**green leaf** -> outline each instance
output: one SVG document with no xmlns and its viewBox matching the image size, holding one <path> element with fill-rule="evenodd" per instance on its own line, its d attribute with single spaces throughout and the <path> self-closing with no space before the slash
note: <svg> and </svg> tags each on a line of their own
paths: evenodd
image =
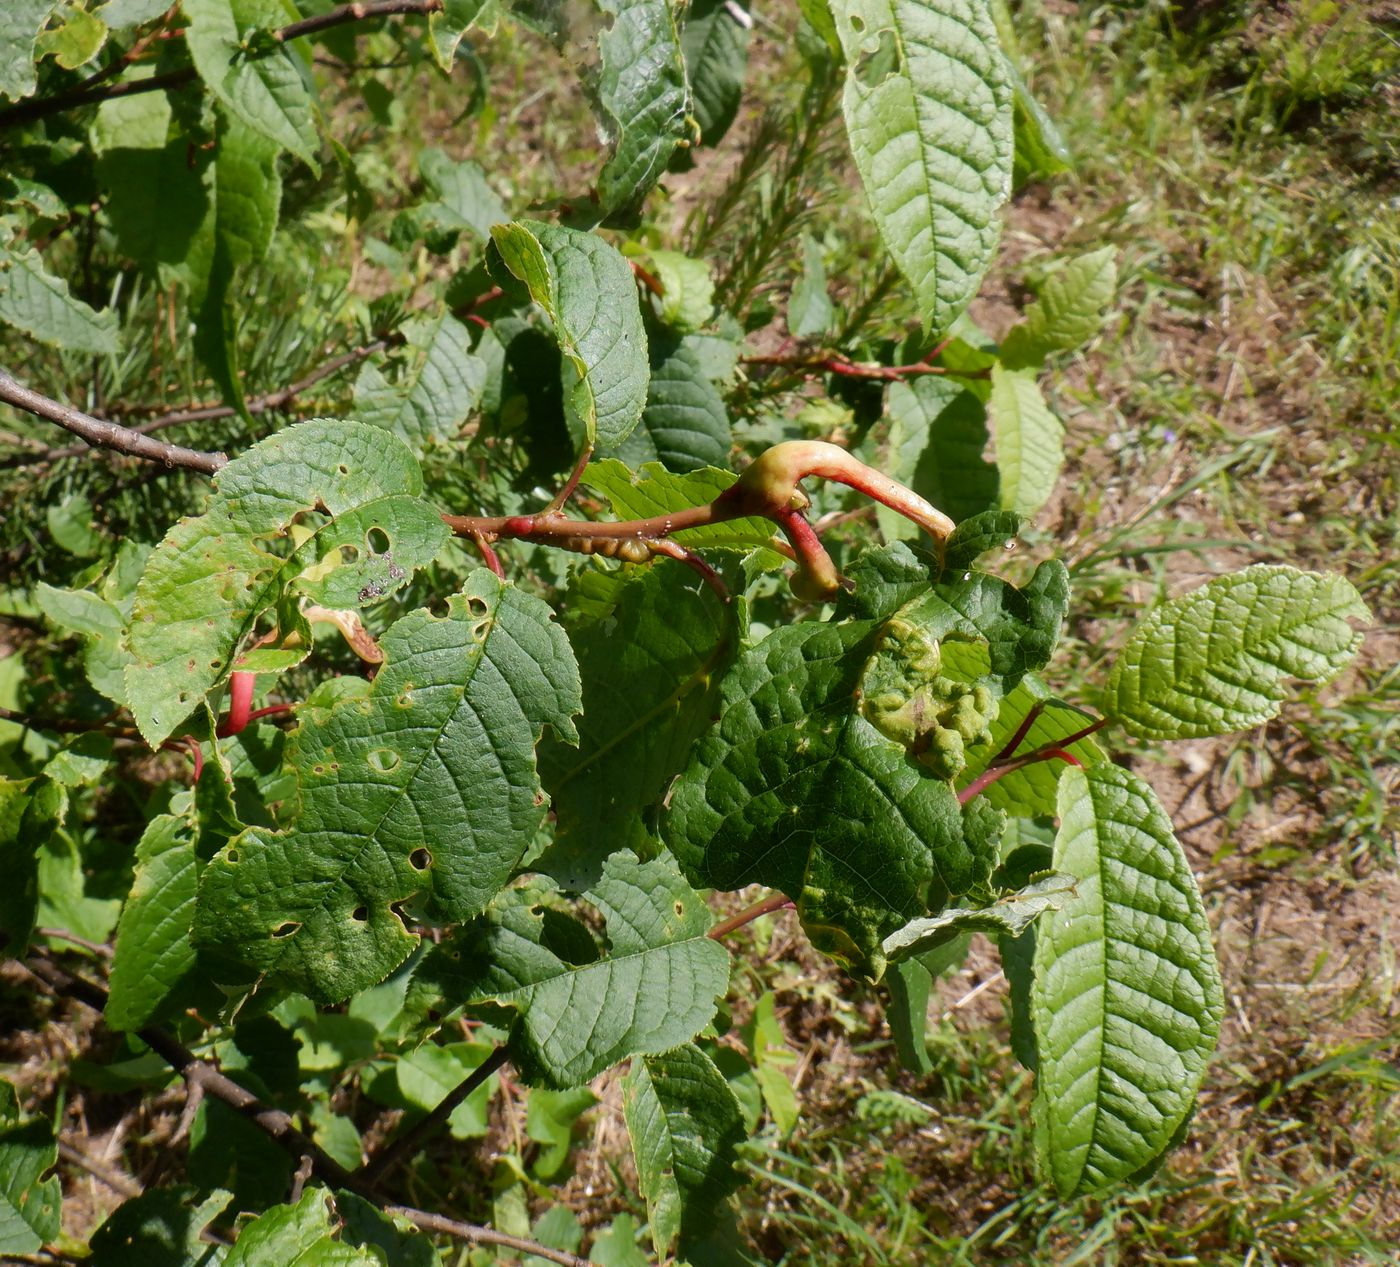
<svg viewBox="0 0 1400 1267">
<path fill-rule="evenodd" d="M 1000 482 L 1000 506 L 1028 518 L 1035 515 L 1053 493 L 1063 462 L 1063 425 L 1046 404 L 1033 370 L 1012 370 L 999 363 L 992 367 L 988 415 L 995 440 L 996 461 Z"/>
<path fill-rule="evenodd" d="M 419 156 L 419 170 L 436 199 L 423 209 L 434 222 L 445 228 L 468 229 L 479 241 L 488 242 L 492 226 L 510 219 L 505 205 L 490 185 L 481 167 L 471 160 L 455 161 L 439 148 L 429 148 Z"/>
<path fill-rule="evenodd" d="M 734 473 L 709 467 L 678 474 L 667 471 L 659 462 L 648 462 L 635 472 L 614 458 L 589 463 L 580 482 L 607 499 L 615 516 L 621 520 L 661 516 L 711 501 L 736 481 Z M 754 516 L 674 532 L 677 541 L 692 548 L 723 546 L 751 550 L 768 548 L 775 537 L 772 521 Z M 780 555 L 770 554 L 775 562 L 783 561 Z"/>
<path fill-rule="evenodd" d="M 693 140 L 696 126 L 689 115 L 689 94 L 679 34 L 670 0 L 598 0 L 599 10 L 613 21 L 597 37 L 601 61 L 596 88 L 597 108 L 612 151 L 597 180 L 598 200 L 606 213 L 635 210 L 665 170 L 677 146 Z"/>
<path fill-rule="evenodd" d="M 684 340 L 670 344 L 660 343 L 654 346 L 647 404 L 639 426 L 616 449 L 608 450 L 634 469 L 657 460 L 670 471 L 683 473 L 704 467 L 716 467 L 727 462 L 732 442 L 731 422 L 722 395 L 705 373 L 698 355 Z"/>
<path fill-rule="evenodd" d="M 215 1267 L 224 1261 L 224 1249 L 201 1239 L 201 1233 L 228 1205 L 233 1195 L 220 1189 L 202 1199 L 194 1187 L 183 1185 L 172 1187 L 153 1187 L 139 1196 L 125 1200 L 92 1235 L 91 1246 L 93 1261 L 103 1267 Z"/>
<path fill-rule="evenodd" d="M 435 61 L 445 73 L 450 73 L 460 44 L 473 27 L 480 27 L 488 33 L 494 33 L 499 17 L 499 8 L 495 0 L 445 0 L 442 9 L 429 15 L 429 30 L 431 47 Z"/>
<path fill-rule="evenodd" d="M 59 14 L 59 24 L 43 32 L 35 46 L 39 56 L 52 55 L 59 66 L 67 70 L 73 70 L 86 64 L 94 58 L 106 42 L 108 27 L 101 18 L 70 2 Z"/>
<path fill-rule="evenodd" d="M 915 303 L 927 327 L 942 334 L 973 297 L 992 258 L 999 232 L 999 210 L 1009 194 L 1013 154 L 1011 85 L 986 0 L 849 0 L 831 7 L 847 62 L 843 107 L 851 148 L 886 247 L 911 286 Z"/>
<path fill-rule="evenodd" d="M 944 574 L 951 576 L 970 568 L 986 554 L 1009 551 L 1015 548 L 1016 540 L 1022 525 L 1022 518 L 1013 511 L 985 510 L 958 523 L 945 542 L 943 554 Z"/>
<path fill-rule="evenodd" d="M 820 244 L 809 234 L 802 234 L 803 266 L 790 297 L 787 313 L 787 322 L 790 333 L 797 338 L 810 338 L 826 334 L 830 328 L 836 312 L 827 292 L 827 277 Z"/>
<path fill-rule="evenodd" d="M 1054 874 L 1037 879 L 1020 892 L 1009 895 L 986 907 L 970 909 L 948 909 L 934 916 L 914 920 L 885 938 L 883 946 L 886 956 L 892 960 L 911 958 L 922 954 L 952 940 L 964 932 L 976 931 L 998 936 L 1016 937 L 1047 911 L 1059 910 L 1075 893 L 1075 880 L 1067 875 Z"/>
<path fill-rule="evenodd" d="M 1105 764 L 1086 771 L 1070 769 L 1060 779 L 1054 867 L 1077 881 L 1077 894 L 1037 928 L 1032 1002 L 1039 1064 L 1035 1112 L 1039 1149 L 1060 1194 L 1065 1198 L 1129 1178 L 1163 1151 L 1189 1112 L 1219 1029 L 1223 999 L 1208 924 L 1194 878 L 1167 817 L 1147 784 L 1121 767 Z"/>
<path fill-rule="evenodd" d="M 575 1126 L 582 1114 L 599 1102 L 598 1098 L 587 1087 L 558 1092 L 536 1087 L 529 1094 L 526 1121 L 526 1132 L 529 1139 L 544 1146 L 531 1164 L 532 1173 L 544 1179 L 551 1179 L 558 1175 L 566 1163 L 574 1141 Z"/>
<path fill-rule="evenodd" d="M 66 590 L 53 587 L 41 582 L 35 588 L 35 599 L 42 612 L 56 628 L 78 635 L 84 639 L 84 668 L 93 687 L 117 705 L 125 706 L 124 668 L 132 659 L 122 644 L 126 622 L 118 608 L 90 590 Z"/>
<path fill-rule="evenodd" d="M 189 818 L 166 813 L 150 820 L 137 847 L 135 879 L 119 920 L 104 1018 L 108 1026 L 118 1031 L 139 1029 L 151 1019 L 194 967 L 195 957 L 190 938 L 199 868 Z M 209 771 L 205 778 L 215 778 L 216 771 Z"/>
<path fill-rule="evenodd" d="M 1198 738 L 1248 729 L 1276 717 L 1286 696 L 1285 678 L 1324 684 L 1338 675 L 1354 656 L 1363 638 L 1347 621 L 1370 621 L 1370 613 L 1354 587 L 1341 576 L 1300 571 L 1291 567 L 1261 564 L 1211 581 L 1200 588 L 1154 609 L 1135 629 L 1114 664 L 1104 695 L 1108 710 L 1133 736 L 1156 739 Z"/>
<path fill-rule="evenodd" d="M 442 1046 L 427 1043 L 404 1056 L 395 1065 L 396 1084 L 408 1105 L 429 1113 L 491 1055 L 493 1046 L 483 1043 L 454 1043 Z M 448 1119 L 449 1132 L 457 1139 L 480 1138 L 487 1134 L 489 1123 L 489 1104 L 499 1088 L 499 1078 L 493 1073 L 469 1096 L 454 1108 Z"/>
<path fill-rule="evenodd" d="M 470 352 L 470 336 L 464 326 L 445 312 L 437 318 L 420 318 L 405 322 L 402 328 L 410 355 L 398 383 L 390 383 L 377 367 L 367 362 L 358 374 L 354 391 L 354 408 L 361 421 L 399 434 L 416 452 L 455 435 L 479 400 L 486 377 L 486 364 Z"/>
<path fill-rule="evenodd" d="M 59 1179 L 55 1176 L 45 1179 L 41 1177 L 57 1163 L 57 1147 L 52 1130 L 47 1122 L 37 1119 L 20 1123 L 13 1087 L 7 1082 L 0 1082 L 0 1254 L 34 1254 L 59 1236 L 61 1195 Z"/>
<path fill-rule="evenodd" d="M 1105 309 L 1113 302 L 1117 284 L 1116 248 L 1110 246 L 1071 259 L 1049 274 L 1041 288 L 1038 300 L 1027 311 L 1022 321 L 1009 332 L 1000 349 L 1001 360 L 1008 369 L 1038 368 L 1051 352 L 1072 350 L 1085 344 L 1102 330 Z"/>
<path fill-rule="evenodd" d="M 143 24 L 163 15 L 171 7 L 160 0 L 109 0 L 97 9 L 97 14 L 112 30 L 124 30 Z"/>
<path fill-rule="evenodd" d="M 588 608 L 588 620 L 578 620 L 568 629 L 578 660 L 584 690 L 577 750 L 554 741 L 541 748 L 541 778 L 554 802 L 560 847 L 587 856 L 605 856 L 622 846 L 643 847 L 646 837 L 641 811 L 657 802 L 686 761 L 691 743 L 708 727 L 723 670 L 736 652 L 739 632 L 733 614 L 687 569 L 663 563 L 646 569 L 607 573 L 589 570 L 577 577 L 571 591 L 571 605 Z"/>
<path fill-rule="evenodd" d="M 49 777 L 34 779 L 0 780 L 0 871 L 6 878 L 0 889 L 0 946 L 9 957 L 18 958 L 24 953 L 34 926 L 40 897 L 40 855 L 64 819 L 68 804 L 67 792 L 57 781 Z"/>
<path fill-rule="evenodd" d="M 9 324 L 43 342 L 70 350 L 98 354 L 116 354 L 120 349 L 117 314 L 109 308 L 99 313 L 71 294 L 66 282 L 48 271 L 38 251 L 7 249 L 0 243 L 0 325 Z"/>
<path fill-rule="evenodd" d="M 886 1009 L 886 1018 L 902 1068 L 925 1077 L 934 1070 L 934 1065 L 927 1048 L 926 1036 L 928 1007 L 933 977 L 917 958 L 891 963 L 883 980 L 891 997 Z"/>
<path fill-rule="evenodd" d="M 236 118 L 271 141 L 301 157 L 317 172 L 319 140 L 314 122 L 310 92 L 294 52 L 285 45 L 273 43 L 264 33 L 285 24 L 287 13 L 278 0 L 182 0 L 187 21 L 186 42 L 198 73 L 213 95 Z"/>
<path fill-rule="evenodd" d="M 649 253 L 652 265 L 663 292 L 659 304 L 661 320 L 678 333 L 685 334 L 697 331 L 708 324 L 714 311 L 714 283 L 708 263 L 674 251 L 654 250 Z"/>
<path fill-rule="evenodd" d="M 906 745 L 886 736 L 856 706 L 869 664 L 881 646 L 885 627 L 869 620 L 836 625 L 810 623 L 777 628 L 735 664 L 722 683 L 718 725 L 695 745 L 692 762 L 673 787 L 664 829 L 668 844 L 699 884 L 731 890 L 761 882 L 793 898 L 808 935 L 818 947 L 877 979 L 884 966 L 881 940 L 909 920 L 941 907 L 990 873 L 1000 817 L 977 806 L 964 818 L 949 784 L 911 759 Z"/>
<path fill-rule="evenodd" d="M 736 1147 L 746 1136 L 741 1109 L 727 1082 L 703 1050 L 689 1044 L 671 1052 L 635 1059 L 623 1085 L 624 1113 L 636 1163 L 640 1190 L 646 1199 L 654 1244 L 659 1257 L 666 1259 L 678 1241 L 700 1240 L 709 1229 L 717 1206 L 740 1184 Z"/>
<path fill-rule="evenodd" d="M 340 1239 L 339 1220 L 333 1222 L 326 1189 L 312 1188 L 294 1205 L 277 1205 L 268 1210 L 243 1228 L 224 1261 L 224 1267 L 383 1267 L 383 1260 L 367 1247 L 356 1247 Z"/>
<path fill-rule="evenodd" d="M 1018 190 L 1034 178 L 1052 176 L 1072 169 L 1074 165 L 1073 154 L 1055 122 L 1033 94 L 1015 66 L 1011 64 L 1007 69 L 1014 89 L 1014 129 L 1015 153 L 1013 184 Z"/>
<path fill-rule="evenodd" d="M 441 1261 L 432 1242 L 404 1218 L 388 1214 L 353 1193 L 342 1191 L 336 1194 L 336 1208 L 342 1227 L 341 1236 L 349 1244 L 378 1250 L 384 1267 L 438 1267 Z"/>
<path fill-rule="evenodd" d="M 691 95 L 692 112 L 699 131 L 700 144 L 713 147 L 722 139 L 736 116 L 742 96 L 751 26 L 736 19 L 730 5 L 721 0 L 694 0 L 688 11 L 681 37 L 682 49 Z M 748 12 L 740 3 L 740 12 Z"/>
<path fill-rule="evenodd" d="M 286 832 L 249 828 L 211 860 L 200 884 L 195 943 L 217 947 L 262 972 L 273 972 L 321 1001 L 334 1002 L 385 978 L 417 946 L 398 907 L 411 900 L 444 922 L 460 922 L 481 911 L 507 880 L 544 819 L 545 801 L 536 775 L 534 748 L 545 724 L 570 740 L 580 703 L 577 670 L 566 640 L 544 604 L 480 569 L 472 573 L 442 619 L 420 609 L 395 622 L 380 639 L 385 660 L 367 697 L 346 699 L 327 710 L 308 710 L 294 739 L 300 811 Z"/>
<path fill-rule="evenodd" d="M 956 520 L 962 520 L 997 504 L 999 479 L 996 468 L 982 458 L 988 437 L 986 407 L 980 395 L 954 380 L 937 376 L 921 376 L 910 382 L 896 382 L 890 386 L 885 409 L 890 419 L 889 448 L 892 458 L 883 468 Z M 876 511 L 884 539 L 916 540 L 920 531 L 909 520 L 882 506 Z"/>
<path fill-rule="evenodd" d="M 416 460 L 402 442 L 381 429 L 350 421 L 316 419 L 278 431 L 234 460 L 214 477 L 214 496 L 207 514 L 179 522 L 151 555 L 138 587 L 128 641 L 133 658 L 125 673 L 126 694 L 141 733 L 153 747 L 168 737 L 213 686 L 223 679 L 263 613 L 277 608 L 279 646 L 243 651 L 235 667 L 262 672 L 298 663 L 310 649 L 309 631 L 295 606 L 284 601 L 295 591 L 329 607 L 364 606 L 405 585 L 415 568 L 426 565 L 447 541 L 447 531 L 434 509 L 419 498 L 423 480 Z M 270 551 L 300 516 L 304 534 L 286 558 Z M 285 478 L 289 468 L 299 472 L 295 482 Z M 324 517 L 308 520 L 314 508 Z"/>
<path fill-rule="evenodd" d="M 8 0 L 0 9 L 0 97 L 19 99 L 33 94 L 36 85 L 35 62 L 35 44 L 58 0 Z"/>
<path fill-rule="evenodd" d="M 563 355 L 566 413 L 585 435 L 587 445 L 616 445 L 627 437 L 640 419 L 645 406 L 649 376 L 647 343 L 631 268 L 616 250 L 595 235 L 533 221 L 519 221 L 492 227 L 492 240 L 509 272 L 527 285 L 531 297 L 548 315 Z"/>
<path fill-rule="evenodd" d="M 486 921 L 427 957 L 419 973 L 431 974 L 445 964 L 454 974 L 451 1002 L 496 1003 L 517 1010 L 521 1017 L 510 1038 L 511 1060 L 529 1081 L 560 1090 L 583 1085 L 608 1067 L 631 1055 L 662 1053 L 690 1040 L 711 1020 L 728 983 L 729 956 L 721 945 L 706 935 L 713 921 L 708 908 L 665 857 L 641 863 L 626 849 L 607 859 L 599 881 L 582 895 L 606 920 L 608 955 L 589 959 L 577 942 L 583 926 L 549 912 L 529 891 L 510 890 L 494 904 Z M 575 930 L 565 942 L 557 926 L 560 920 Z"/>
</svg>

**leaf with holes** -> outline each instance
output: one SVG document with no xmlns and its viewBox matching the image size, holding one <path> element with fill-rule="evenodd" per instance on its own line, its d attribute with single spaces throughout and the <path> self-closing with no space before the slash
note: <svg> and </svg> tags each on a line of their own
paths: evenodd
<svg viewBox="0 0 1400 1267">
<path fill-rule="evenodd" d="M 607 213 L 636 209 L 664 171 L 677 147 L 696 140 L 696 126 L 690 115 L 687 76 L 671 0 L 599 0 L 600 11 L 613 20 L 597 38 L 601 63 L 596 86 L 596 103 L 613 150 L 597 179 L 598 200 Z"/>
<path fill-rule="evenodd" d="M 1060 779 L 1054 869 L 1074 877 L 1077 893 L 1037 927 L 1032 995 L 1038 1062 L 1035 1114 L 1039 1151 L 1062 1197 L 1096 1190 L 1129 1177 L 1153 1161 L 1168 1145 L 1189 1112 L 1219 1029 L 1223 997 L 1208 924 L 1194 877 L 1166 816 L 1147 783 L 1120 767 L 1104 764 L 1085 771 L 1070 769 Z"/>
<path fill-rule="evenodd" d="M 368 694 L 306 713 L 294 738 L 299 797 L 296 817 L 282 833 L 252 827 L 212 859 L 201 880 L 195 926 L 196 943 L 212 946 L 325 1002 L 337 1001 L 384 978 L 410 954 L 418 940 L 406 930 L 400 905 L 411 902 L 430 920 L 457 923 L 481 911 L 507 880 L 544 819 L 545 799 L 536 774 L 534 748 L 546 724 L 564 739 L 575 739 L 572 717 L 581 707 L 577 669 L 566 639 L 544 603 L 478 569 L 441 619 L 421 609 L 398 620 L 380 639 L 385 660 Z"/>
<path fill-rule="evenodd" d="M 664 1260 L 679 1241 L 701 1240 L 711 1227 L 717 1207 L 739 1184 L 737 1146 L 745 1137 L 743 1115 L 733 1091 L 709 1057 L 692 1043 L 668 1053 L 635 1059 L 623 1085 L 623 1109 L 638 1174 L 638 1185 L 647 1202 L 653 1240 L 658 1255 Z"/>
<path fill-rule="evenodd" d="M 492 242 L 506 270 L 522 283 L 550 319 L 563 356 L 566 412 L 589 446 L 620 444 L 637 424 L 645 407 L 649 377 L 647 342 L 631 267 L 619 252 L 595 234 L 524 219 L 492 228 Z"/>
<path fill-rule="evenodd" d="M 1353 586 L 1342 577 L 1262 564 L 1210 581 L 1199 589 L 1157 607 L 1136 627 L 1114 664 L 1105 693 L 1107 709 L 1132 735 L 1155 739 L 1195 738 L 1226 734 L 1259 725 L 1278 715 L 1287 677 L 1323 684 L 1337 676 L 1353 658 L 1363 639 L 1348 621 L 1369 621 L 1370 613 Z"/>
<path fill-rule="evenodd" d="M 851 149 L 885 245 L 909 284 L 926 325 L 941 334 L 970 301 L 992 259 L 999 232 L 999 212 L 1009 194 L 1013 154 L 1012 89 L 987 0 L 852 0 L 831 7 L 847 64 L 843 106 Z"/>
<path fill-rule="evenodd" d="M 586 927 L 540 900 L 539 890 L 513 889 L 498 897 L 485 919 L 430 952 L 417 969 L 413 994 L 441 999 L 444 1008 L 493 1004 L 519 1013 L 509 1042 L 512 1061 L 530 1082 L 558 1089 L 581 1086 L 605 1069 L 631 1055 L 663 1053 L 691 1040 L 711 1019 L 728 983 L 729 955 L 719 943 L 707 936 L 713 918 L 703 901 L 665 857 L 643 862 L 626 849 L 607 858 L 598 880 L 581 895 L 605 917 L 607 950 L 601 954 Z"/>
<path fill-rule="evenodd" d="M 33 93 L 36 84 L 35 65 L 35 44 L 58 0 L 9 0 L 0 10 L 0 98 L 23 98 Z"/>
<path fill-rule="evenodd" d="M 138 588 L 127 641 L 134 661 L 125 668 L 126 695 L 143 736 L 153 747 L 164 741 L 232 667 L 256 672 L 282 669 L 302 660 L 310 649 L 310 633 L 293 599 L 299 593 L 327 607 L 365 606 L 399 589 L 446 544 L 448 535 L 439 515 L 421 498 L 422 478 L 416 459 L 400 440 L 380 429 L 356 422 L 318 419 L 283 429 L 253 447 L 216 474 L 210 510 L 176 525 L 149 558 Z M 276 612 L 276 634 L 269 645 L 244 645 L 255 636 L 260 616 Z M 288 468 L 300 471 L 296 481 L 286 479 Z"/>
</svg>

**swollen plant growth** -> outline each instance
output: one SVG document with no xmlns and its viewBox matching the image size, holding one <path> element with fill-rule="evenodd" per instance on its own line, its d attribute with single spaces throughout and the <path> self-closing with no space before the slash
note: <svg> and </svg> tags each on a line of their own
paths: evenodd
<svg viewBox="0 0 1400 1267">
<path fill-rule="evenodd" d="M 1150 786 L 1108 755 L 1115 734 L 1156 741 L 1230 734 L 1275 718 L 1292 679 L 1325 683 L 1354 655 L 1366 609 L 1347 580 L 1276 565 L 1251 566 L 1151 607 L 1116 654 L 1095 699 L 1058 699 L 1054 650 L 1073 603 L 1067 568 L 1046 548 L 1033 568 L 1009 552 L 1055 489 L 1064 432 L 1038 386 L 1046 363 L 1097 335 L 1115 298 L 1111 248 L 1065 259 L 999 345 L 967 319 L 1014 185 L 1064 169 L 1063 147 L 1016 73 L 1004 14 L 993 0 L 816 0 L 765 17 L 794 29 L 802 90 L 788 119 L 765 120 L 729 186 L 706 171 L 741 106 L 752 17 L 740 3 L 240 0 L 9 0 L 0 19 L 0 379 L 16 523 L 41 503 L 45 533 L 7 536 L 5 727 L 0 732 L 0 921 L 37 999 L 64 995 L 120 1036 L 107 1087 L 153 1096 L 182 1079 L 185 1109 L 152 1184 L 129 1192 L 82 1250 L 103 1262 L 425 1264 L 464 1245 L 471 1261 L 733 1261 L 744 1254 L 720 1215 L 744 1176 L 745 1139 L 793 1112 L 791 1086 L 738 1029 L 753 1007 L 730 980 L 757 922 L 787 908 L 854 990 L 879 992 L 901 1061 L 923 1070 L 930 986 L 978 931 L 1001 948 L 1045 1172 L 1063 1196 L 1099 1191 L 1150 1169 L 1185 1132 L 1221 1018 L 1222 988 L 1196 879 Z M 513 107 L 488 74 L 496 42 L 578 71 L 604 142 L 586 182 L 529 207 L 483 143 L 470 158 L 427 147 L 404 102 L 449 100 L 456 122 Z M 0 1253 L 64 1249 L 51 1125 L 0 1084 Z M 831 162 L 837 109 L 888 267 L 867 287 L 828 286 L 812 164 Z M 612 1095 L 631 1139 L 612 1222 L 557 1203 L 579 1117 Z M 441 1140 L 503 1130 L 495 1169 L 449 1161 Z M 697 208 L 681 231 L 662 191 L 684 187 Z"/>
</svg>

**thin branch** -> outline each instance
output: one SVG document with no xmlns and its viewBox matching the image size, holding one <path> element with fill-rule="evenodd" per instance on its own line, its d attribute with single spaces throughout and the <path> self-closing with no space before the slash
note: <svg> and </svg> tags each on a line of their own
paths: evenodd
<svg viewBox="0 0 1400 1267">
<path fill-rule="evenodd" d="M 345 1189 L 371 1202 L 387 1212 L 404 1217 L 423 1230 L 455 1236 L 472 1244 L 492 1245 L 545 1259 L 565 1267 L 589 1267 L 585 1259 L 528 1240 L 411 1207 L 387 1204 L 361 1176 L 347 1171 L 295 1126 L 288 1114 L 265 1105 L 248 1090 L 199 1058 L 163 1030 L 147 1026 L 136 1035 L 182 1075 L 187 1085 L 223 1101 L 262 1129 L 297 1160 L 310 1156 L 313 1173 L 328 1186 Z M 36 954 L 24 962 L 30 972 L 55 992 L 75 999 L 101 1013 L 107 1002 L 107 992 L 98 985 L 71 974 L 48 959 Z"/>
<path fill-rule="evenodd" d="M 795 904 L 783 893 L 776 893 L 757 902 L 735 915 L 713 926 L 707 933 L 708 939 L 721 940 L 734 931 L 767 914 L 789 908 L 794 908 Z"/>
<path fill-rule="evenodd" d="M 120 738 L 136 737 L 138 733 L 135 728 L 104 721 L 94 722 L 26 714 L 4 707 L 0 707 L 0 721 L 7 721 L 35 731 L 53 731 L 59 733 L 97 733 Z"/>
<path fill-rule="evenodd" d="M 158 441 L 129 428 L 95 418 L 75 408 L 53 400 L 23 386 L 4 370 L 0 370 L 0 401 L 58 425 L 82 438 L 93 446 L 113 449 L 137 457 L 161 463 L 169 468 L 182 468 L 212 475 L 228 463 L 226 454 L 199 451 Z"/>
<path fill-rule="evenodd" d="M 454 1110 L 505 1064 L 509 1058 L 505 1044 L 494 1049 L 488 1057 L 436 1105 L 434 1109 L 392 1141 L 358 1173 L 365 1183 L 374 1185 L 421 1149 L 424 1143 L 443 1127 Z"/>
<path fill-rule="evenodd" d="M 60 1139 L 57 1145 L 59 1156 L 91 1174 L 111 1190 L 126 1198 L 133 1199 L 143 1195 L 144 1190 L 141 1184 L 130 1176 L 121 1171 L 87 1155 L 66 1141 Z"/>
<path fill-rule="evenodd" d="M 197 78 L 196 67 L 189 66 L 161 75 L 114 84 L 101 83 L 81 86 L 52 97 L 22 102 L 0 112 L 0 130 L 30 122 L 72 109 L 114 98 L 184 86 Z M 441 11 L 444 0 L 362 0 L 357 3 L 349 3 L 269 32 L 272 47 L 343 24 L 397 15 L 426 15 Z M 247 56 L 256 58 L 261 52 L 251 47 Z"/>
<path fill-rule="evenodd" d="M 334 357 L 302 378 L 282 388 L 249 399 L 246 403 L 247 412 L 252 415 L 284 409 L 299 395 L 348 366 L 352 366 L 389 347 L 394 340 L 386 336 Z M 178 410 L 165 412 L 127 430 L 144 436 L 169 427 L 195 422 L 215 420 L 235 416 L 238 412 L 235 407 L 223 404 L 191 406 Z M 45 464 L 86 454 L 91 451 L 88 445 L 73 445 L 60 448 L 47 448 L 11 459 L 0 465 L 11 467 Z"/>
<path fill-rule="evenodd" d="M 82 948 L 104 959 L 110 959 L 114 953 L 112 947 L 82 937 L 63 929 L 41 927 L 34 930 L 36 935 L 55 940 L 62 940 Z"/>
</svg>

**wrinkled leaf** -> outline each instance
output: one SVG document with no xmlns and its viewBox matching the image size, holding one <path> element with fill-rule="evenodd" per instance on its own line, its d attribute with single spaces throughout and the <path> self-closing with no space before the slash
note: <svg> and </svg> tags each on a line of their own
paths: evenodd
<svg viewBox="0 0 1400 1267">
<path fill-rule="evenodd" d="M 987 410 L 995 441 L 996 463 L 1000 481 L 1000 506 L 1026 517 L 1035 516 L 1054 491 L 1063 463 L 1063 425 L 1046 404 L 1033 370 L 1011 370 L 998 363 L 991 370 L 991 390 Z"/>
</svg>

